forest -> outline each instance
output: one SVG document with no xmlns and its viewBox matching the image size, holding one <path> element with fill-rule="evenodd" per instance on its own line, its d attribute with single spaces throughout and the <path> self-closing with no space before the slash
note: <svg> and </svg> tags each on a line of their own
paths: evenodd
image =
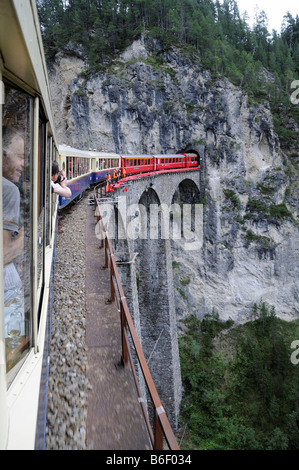
<svg viewBox="0 0 299 470">
<path fill-rule="evenodd" d="M 299 413 L 298 409 L 299 391 L 299 367 L 291 362 L 292 350 L 290 346 L 293 338 L 298 336 L 299 322 L 287 322 L 277 318 L 274 307 L 262 302 L 253 307 L 253 321 L 233 328 L 233 321 L 221 322 L 217 313 L 213 312 L 200 322 L 196 317 L 188 317 L 185 321 L 186 334 L 180 338 L 180 353 L 184 395 L 181 411 L 181 448 L 188 449 L 215 450 L 299 450 Z"/>
<path fill-rule="evenodd" d="M 156 0 L 37 0 L 46 54 L 49 59 L 70 41 L 83 47 L 91 68 L 96 69 L 102 65 L 103 61 L 113 58 L 115 54 L 127 46 L 143 32 L 158 38 L 166 45 L 188 46 L 198 52 L 204 66 L 219 74 L 227 76 L 240 86 L 247 84 L 253 86 L 258 73 L 263 66 L 273 74 L 284 89 L 289 88 L 292 81 L 298 79 L 299 73 L 299 16 L 293 18 L 291 14 L 286 12 L 281 31 L 268 31 L 268 20 L 263 10 L 256 16 L 254 26 L 250 28 L 247 17 L 241 17 L 236 0 L 233 0 Z"/>
<path fill-rule="evenodd" d="M 299 16 L 294 17 L 286 11 L 280 31 L 268 31 L 268 20 L 264 11 L 260 11 L 256 16 L 253 27 L 249 26 L 246 14 L 241 17 L 236 0 L 156 0 L 37 0 L 44 45 L 47 59 L 53 60 L 56 53 L 68 46 L 79 49 L 88 63 L 86 73 L 102 73 L 120 52 L 143 34 L 149 38 L 157 38 L 165 51 L 173 45 L 195 62 L 200 61 L 203 67 L 210 70 L 213 77 L 227 77 L 231 82 L 245 90 L 253 101 L 266 99 L 270 104 L 277 133 L 284 151 L 296 149 L 299 144 L 299 135 L 288 122 L 299 122 L 299 112 L 298 99 L 294 103 L 289 100 L 291 96 L 298 98 L 299 60 Z"/>
</svg>

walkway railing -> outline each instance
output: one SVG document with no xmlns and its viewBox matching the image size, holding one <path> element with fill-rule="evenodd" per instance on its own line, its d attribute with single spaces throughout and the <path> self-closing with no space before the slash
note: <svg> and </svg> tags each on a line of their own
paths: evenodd
<svg viewBox="0 0 299 470">
<path fill-rule="evenodd" d="M 120 313 L 121 325 L 122 349 L 122 359 L 124 367 L 131 367 L 138 395 L 138 400 L 140 403 L 152 445 L 154 450 L 163 450 L 166 442 L 170 450 L 179 450 L 179 447 L 169 422 L 147 365 L 142 348 L 135 329 L 130 313 L 122 286 L 111 242 L 108 236 L 108 233 L 103 223 L 100 205 L 98 202 L 98 191 L 100 186 L 95 188 L 95 206 L 97 221 L 101 237 L 101 245 L 105 250 L 105 268 L 110 268 L 111 302 L 116 301 L 117 307 Z M 153 428 L 150 422 L 149 416 L 141 393 L 139 384 L 128 338 L 128 332 L 129 330 L 132 344 L 136 353 L 136 357 L 139 363 L 148 391 L 154 409 Z"/>
</svg>

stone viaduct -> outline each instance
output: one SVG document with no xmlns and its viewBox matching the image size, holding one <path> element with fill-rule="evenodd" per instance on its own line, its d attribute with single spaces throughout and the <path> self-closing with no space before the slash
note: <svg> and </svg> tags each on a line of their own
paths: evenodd
<svg viewBox="0 0 299 470">
<path fill-rule="evenodd" d="M 194 257 L 201 246 L 202 234 L 202 207 L 199 203 L 202 196 L 200 192 L 200 170 L 188 170 L 168 173 L 158 173 L 133 180 L 126 186 L 122 185 L 115 191 L 102 210 L 115 251 L 115 258 L 119 263 L 119 271 L 130 311 L 151 373 L 171 425 L 176 429 L 182 392 L 181 376 L 178 345 L 177 324 L 173 279 L 172 250 L 178 246 L 182 249 L 194 251 Z M 143 388 L 143 397 L 147 393 Z"/>
</svg>

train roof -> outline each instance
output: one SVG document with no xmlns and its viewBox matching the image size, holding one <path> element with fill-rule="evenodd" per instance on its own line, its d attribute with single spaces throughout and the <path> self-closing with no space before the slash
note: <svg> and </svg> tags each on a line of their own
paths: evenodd
<svg viewBox="0 0 299 470">
<path fill-rule="evenodd" d="M 153 155 L 142 155 L 139 154 L 135 155 L 119 155 L 123 158 L 128 159 L 138 159 L 153 158 Z"/>
<path fill-rule="evenodd" d="M 46 116 L 50 123 L 51 130 L 55 139 L 55 129 L 53 121 L 50 92 L 46 63 L 40 30 L 40 26 L 36 4 L 33 0 L 22 1 L 16 0 L 1 0 L 0 5 L 0 61 L 2 58 L 4 64 L 3 75 L 6 79 L 11 79 L 14 83 L 19 82 L 20 86 L 25 89 L 34 96 L 38 94 L 43 102 Z"/>
<path fill-rule="evenodd" d="M 174 155 L 166 154 L 162 154 L 160 155 L 121 155 L 122 158 L 129 159 L 136 159 L 155 158 L 172 158 L 183 157 L 186 155 L 178 154 L 172 154 Z"/>
<path fill-rule="evenodd" d="M 181 154 L 162 154 L 160 155 L 154 155 L 155 158 L 172 158 L 185 157 L 185 155 Z"/>
<path fill-rule="evenodd" d="M 100 152 L 88 150 L 83 150 L 77 149 L 67 145 L 59 145 L 59 154 L 63 156 L 75 156 L 79 157 L 100 158 L 119 158 L 119 154 L 106 152 Z"/>
</svg>

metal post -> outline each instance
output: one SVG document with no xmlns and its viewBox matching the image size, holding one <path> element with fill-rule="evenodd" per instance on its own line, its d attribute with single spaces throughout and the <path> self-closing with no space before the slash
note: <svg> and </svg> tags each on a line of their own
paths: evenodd
<svg viewBox="0 0 299 470">
<path fill-rule="evenodd" d="M 163 434 L 159 418 L 159 408 L 155 410 L 154 425 L 154 450 L 163 450 Z"/>
<path fill-rule="evenodd" d="M 122 348 L 122 356 L 123 364 L 125 368 L 128 367 L 129 363 L 129 359 L 127 342 L 126 327 L 126 322 L 123 304 L 122 305 L 122 300 L 121 303 L 120 309 L 121 319 L 121 328 Z"/>
</svg>

